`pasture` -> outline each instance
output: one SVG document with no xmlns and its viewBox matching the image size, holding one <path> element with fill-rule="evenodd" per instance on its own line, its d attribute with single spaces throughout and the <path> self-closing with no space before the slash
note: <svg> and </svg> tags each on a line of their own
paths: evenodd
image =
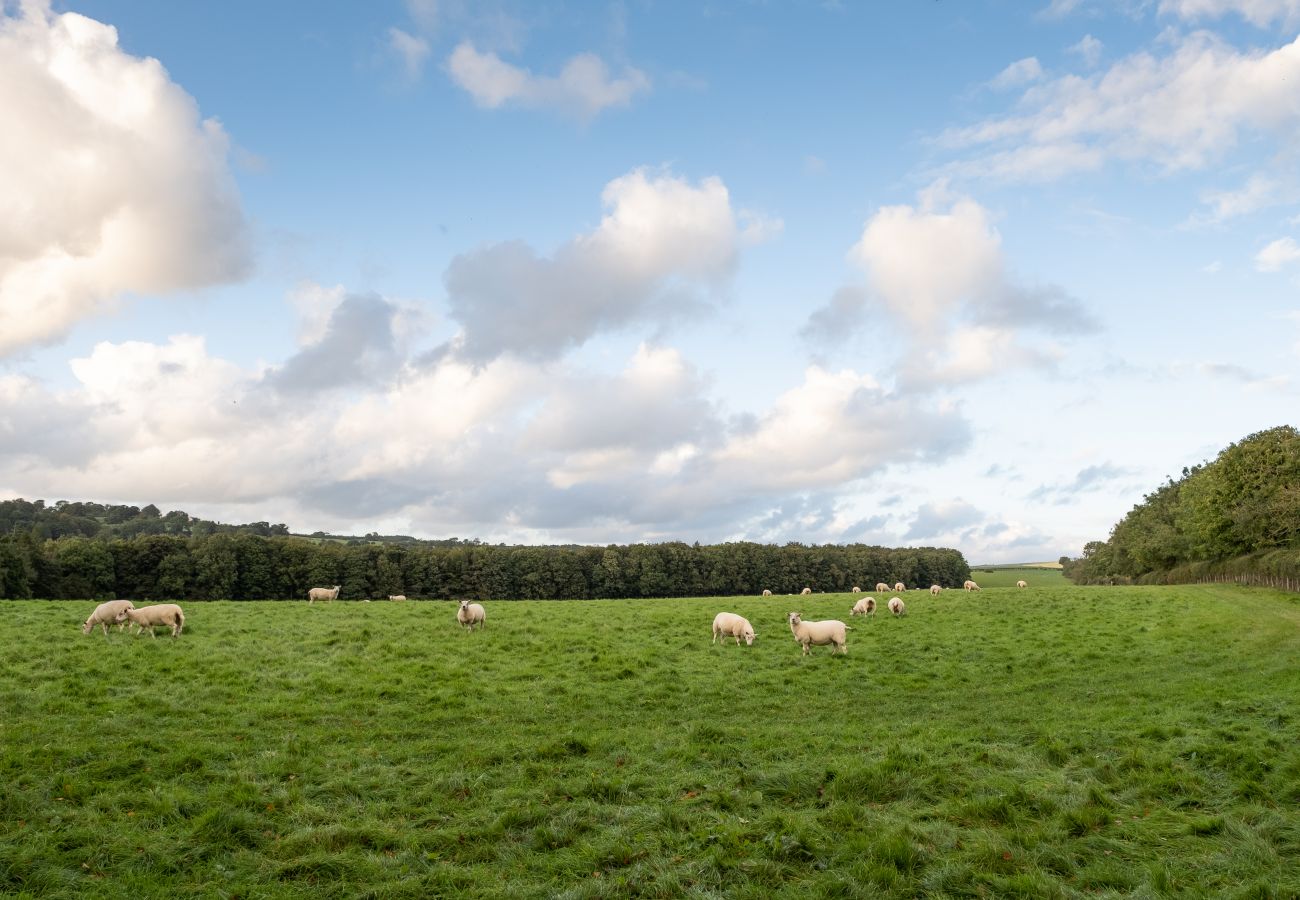
<svg viewBox="0 0 1300 900">
<path fill-rule="evenodd" d="M 1048 568 L 1037 566 L 989 566 L 971 568 L 971 578 L 979 584 L 981 589 L 992 588 L 1014 588 L 1018 580 L 1025 580 L 1030 588 L 1056 588 L 1072 586 L 1059 568 Z"/>
<path fill-rule="evenodd" d="M 451 603 L 189 603 L 181 639 L 79 633 L 94 603 L 13 601 L 0 605 L 0 895 L 38 897 L 869 897 L 1296 896 L 1300 884 L 1300 603 L 1293 595 L 1223 586 L 1096 588 L 1053 585 L 1039 589 L 989 588 L 980 594 L 907 592 L 907 617 L 848 618 L 851 595 L 572 602 L 487 602 L 487 629 L 463 634 Z M 851 623 L 847 657 L 832 657 L 824 646 L 803 659 L 783 620 L 787 610 Z M 749 617 L 759 635 L 753 647 L 710 645 L 710 620 L 723 608 Z"/>
</svg>

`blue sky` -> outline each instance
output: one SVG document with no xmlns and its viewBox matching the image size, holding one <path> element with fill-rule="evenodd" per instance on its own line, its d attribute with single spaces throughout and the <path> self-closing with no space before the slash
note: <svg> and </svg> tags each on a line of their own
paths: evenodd
<svg viewBox="0 0 1300 900">
<path fill-rule="evenodd" d="M 1293 420 L 1300 363 L 1300 0 L 660 4 L 398 2 L 365 4 L 102 2 L 4 3 L 0 31 L 0 391 L 0 495 L 156 504 L 228 521 L 281 520 L 296 528 L 529 542 L 785 540 L 957 546 L 975 563 L 1074 556 L 1163 480 L 1251 432 Z"/>
</svg>

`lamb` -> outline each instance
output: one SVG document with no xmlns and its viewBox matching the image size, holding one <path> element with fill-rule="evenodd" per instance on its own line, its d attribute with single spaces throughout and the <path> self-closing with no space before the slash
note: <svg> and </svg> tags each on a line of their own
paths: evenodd
<svg viewBox="0 0 1300 900">
<path fill-rule="evenodd" d="M 876 593 L 883 593 L 889 591 L 889 586 L 885 583 L 881 582 L 876 584 L 875 589 Z"/>
<path fill-rule="evenodd" d="M 896 582 L 893 588 L 894 592 L 903 592 L 905 589 L 904 583 L 900 582 Z"/>
<path fill-rule="evenodd" d="M 898 597 L 892 597 L 888 603 L 888 607 L 891 613 L 896 616 L 901 616 L 905 614 L 905 605 L 903 600 Z"/>
<path fill-rule="evenodd" d="M 1027 582 L 1023 580 L 1018 580 L 1015 587 L 1022 589 L 1027 587 Z"/>
<path fill-rule="evenodd" d="M 457 621 L 469 631 L 473 631 L 476 624 L 481 630 L 485 625 L 485 611 L 483 606 L 477 603 L 472 603 L 467 600 L 462 600 L 457 611 Z"/>
<path fill-rule="evenodd" d="M 772 595 L 772 591 L 769 589 L 764 589 L 762 592 L 762 596 L 767 597 Z"/>
<path fill-rule="evenodd" d="M 309 604 L 317 600 L 326 601 L 337 599 L 341 586 L 336 585 L 331 589 L 318 587 L 310 589 L 308 593 L 308 600 Z"/>
<path fill-rule="evenodd" d="M 104 635 L 107 639 L 109 623 L 117 623 L 120 631 L 125 626 L 126 610 L 135 608 L 130 600 L 112 600 L 98 605 L 82 626 L 83 634 L 90 634 L 96 625 L 100 625 Z"/>
<path fill-rule="evenodd" d="M 812 592 L 810 587 L 806 587 L 801 590 L 801 595 L 810 595 Z"/>
<path fill-rule="evenodd" d="M 726 636 L 734 636 L 737 647 L 743 637 L 747 646 L 752 646 L 756 635 L 749 621 L 740 615 L 727 612 L 720 612 L 714 618 L 712 627 L 713 633 L 712 643 L 716 643 L 719 636 L 723 636 L 723 644 Z"/>
<path fill-rule="evenodd" d="M 856 594 L 861 592 L 861 588 L 858 586 L 853 586 L 851 590 L 852 593 Z"/>
<path fill-rule="evenodd" d="M 861 615 L 874 617 L 876 609 L 876 602 L 873 597 L 868 596 L 859 599 L 851 609 L 850 615 Z"/>
<path fill-rule="evenodd" d="M 406 596 L 402 594 L 396 595 L 388 595 L 388 601 L 406 601 Z"/>
<path fill-rule="evenodd" d="M 841 654 L 846 654 L 846 631 L 851 629 L 844 623 L 838 620 L 827 620 L 811 622 L 803 622 L 799 612 L 789 612 L 787 618 L 796 642 L 802 645 L 804 655 L 808 655 L 811 644 L 821 645 L 832 644 Z"/>
<path fill-rule="evenodd" d="M 154 627 L 158 625 L 170 626 L 173 639 L 178 637 L 184 625 L 184 615 L 180 606 L 175 604 L 160 604 L 137 609 L 133 608 L 126 610 L 125 615 L 137 628 L 136 635 L 139 636 L 147 628 L 152 637 L 156 639 Z"/>
<path fill-rule="evenodd" d="M 940 585 L 935 584 L 930 587 L 930 593 L 934 596 L 938 596 L 942 589 Z"/>
<path fill-rule="evenodd" d="M 981 590 L 977 583 L 972 580 L 966 580 L 963 585 L 964 589 L 968 592 L 973 591 L 979 591 Z"/>
</svg>

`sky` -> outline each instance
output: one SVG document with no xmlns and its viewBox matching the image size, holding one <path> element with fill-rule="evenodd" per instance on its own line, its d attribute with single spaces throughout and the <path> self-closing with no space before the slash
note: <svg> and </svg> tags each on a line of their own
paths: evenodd
<svg viewBox="0 0 1300 900">
<path fill-rule="evenodd" d="M 1160 483 L 1252 432 L 1296 421 L 1300 346 L 1300 0 L 932 0 L 898 3 L 413 0 L 351 4 L 113 0 L 0 0 L 0 496 L 156 505 L 226 522 L 281 521 L 297 532 L 391 533 L 525 543 L 786 541 L 958 547 L 973 564 L 1075 557 Z"/>
</svg>

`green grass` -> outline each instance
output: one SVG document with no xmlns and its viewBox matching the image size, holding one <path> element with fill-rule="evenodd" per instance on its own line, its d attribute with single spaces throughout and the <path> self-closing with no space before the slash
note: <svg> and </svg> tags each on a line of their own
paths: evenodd
<svg viewBox="0 0 1300 900">
<path fill-rule="evenodd" d="M 1070 587 L 1071 583 L 1066 579 L 1059 568 L 1046 568 L 1034 566 L 987 566 L 971 568 L 971 578 L 977 582 L 981 588 L 1014 588 L 1018 580 L 1025 580 L 1030 589 Z"/>
<path fill-rule="evenodd" d="M 849 596 L 488 604 L 488 630 L 462 634 L 450 603 L 190 603 L 180 640 L 79 634 L 92 603 L 6 602 L 0 629 L 0 895 L 40 897 L 871 897 L 1296 896 L 1300 879 L 1300 603 L 1285 594 L 1228 587 L 1052 588 L 908 595 L 908 616 L 853 620 L 847 657 L 801 656 L 782 620 L 787 609 L 848 620 Z M 710 618 L 722 608 L 748 615 L 759 634 L 753 648 L 709 645 Z"/>
</svg>

